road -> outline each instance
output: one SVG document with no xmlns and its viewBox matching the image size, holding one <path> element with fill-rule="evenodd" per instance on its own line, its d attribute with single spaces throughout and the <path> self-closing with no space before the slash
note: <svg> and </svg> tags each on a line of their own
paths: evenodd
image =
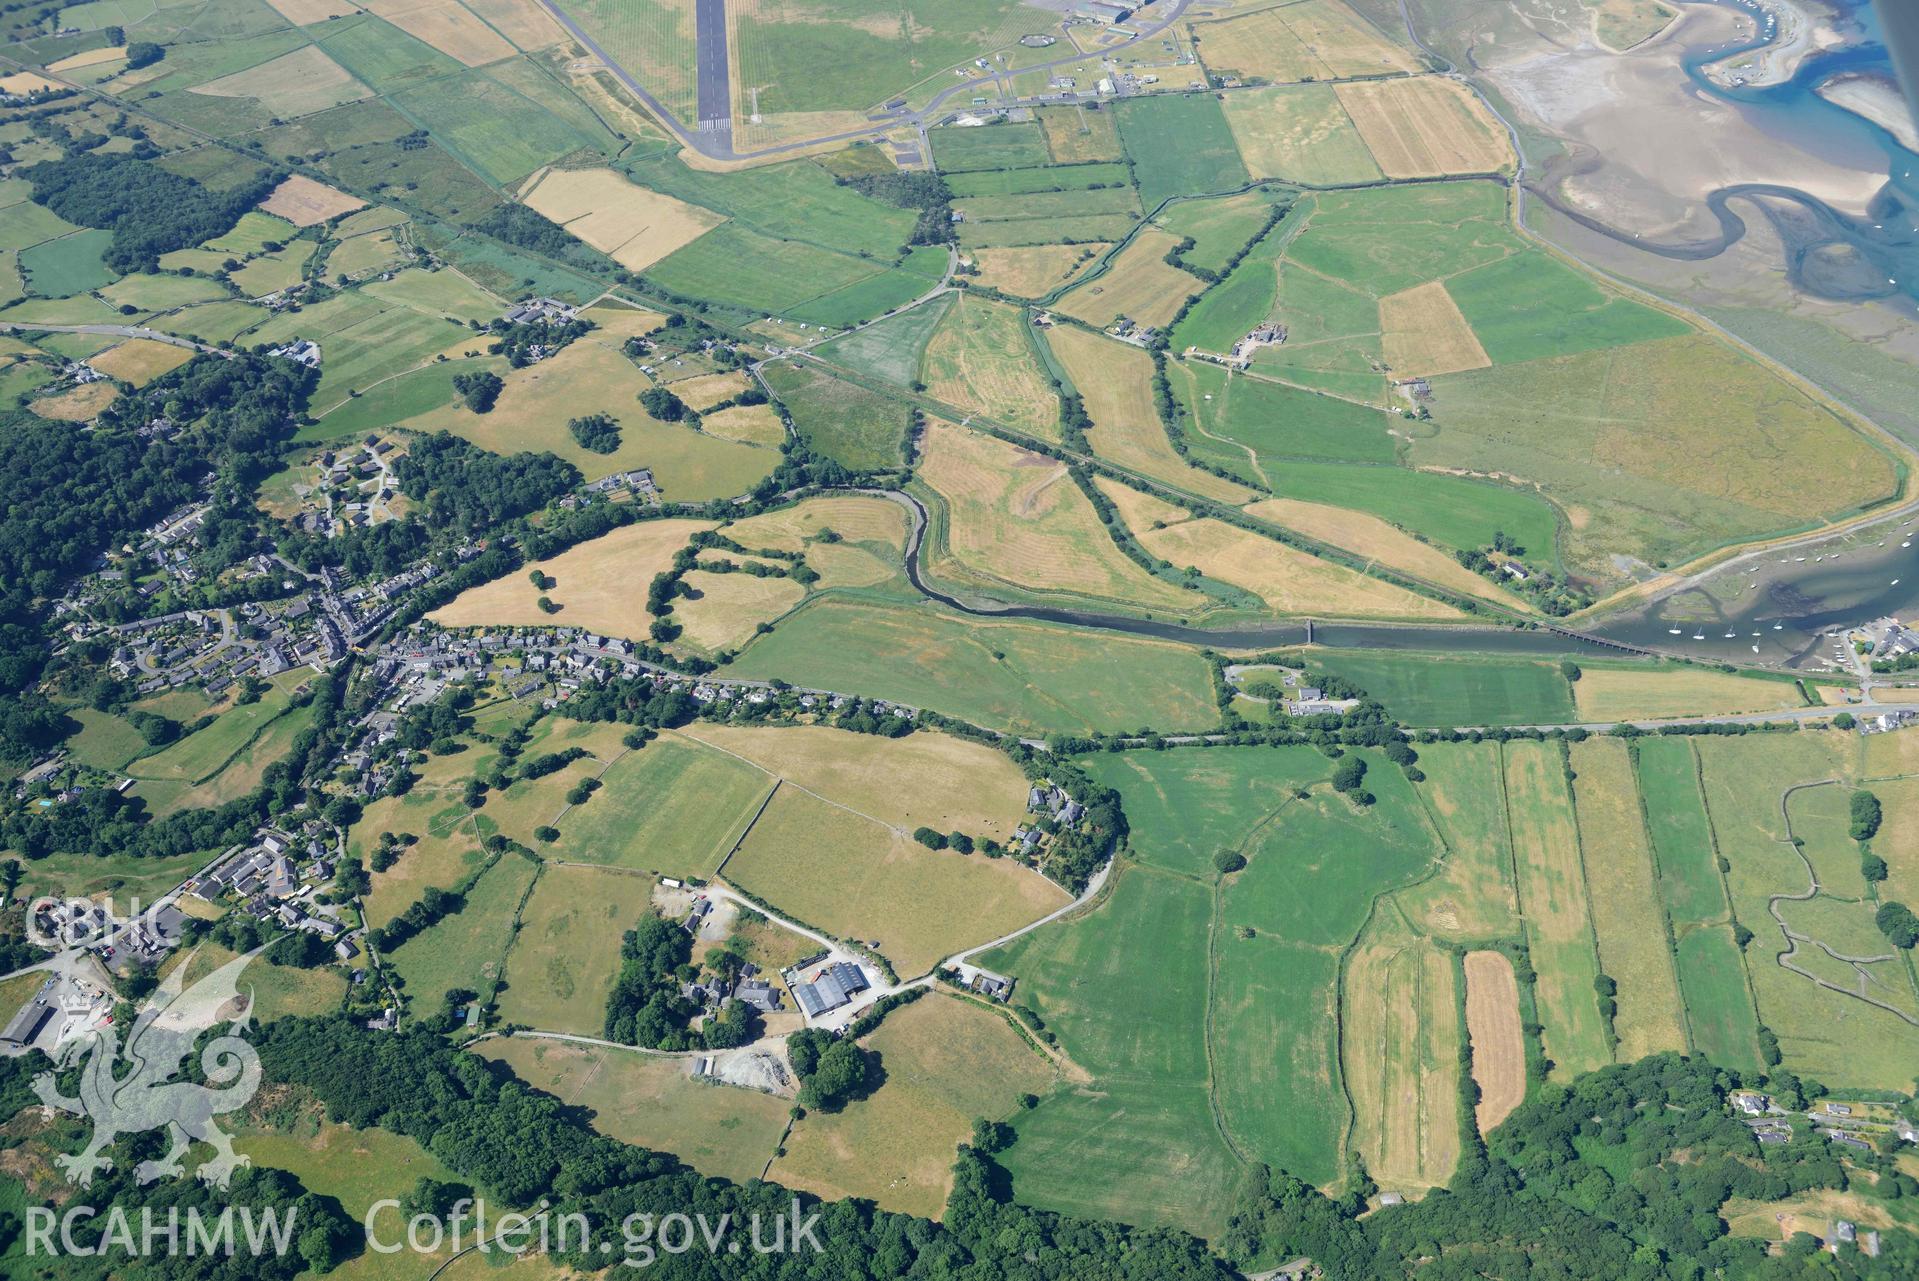
<svg viewBox="0 0 1919 1281">
<path fill-rule="evenodd" d="M 221 349 L 141 326 L 100 324 L 78 325 L 62 325 L 34 323 L 0 322 L 0 332 L 41 332 L 87 334 L 145 339 L 208 354 L 229 355 Z"/>
<path fill-rule="evenodd" d="M 902 127 L 920 131 L 943 114 L 945 101 L 963 93 L 969 98 L 978 92 L 980 81 L 966 78 L 940 92 L 923 109 L 896 113 L 857 129 L 788 142 L 747 152 L 736 151 L 732 141 L 730 74 L 726 52 L 724 0 L 698 0 L 697 21 L 699 86 L 695 128 L 689 128 L 597 43 L 556 0 L 539 1 L 562 27 L 609 70 L 613 76 L 685 145 L 713 160 L 727 162 L 756 159 L 794 153 L 833 143 L 875 138 Z M 1122 43 L 1100 51 L 1105 55 L 1155 37 L 1178 21 L 1193 0 L 1159 0 L 1167 9 L 1164 18 Z M 1020 68 L 1022 74 L 1082 63 L 1088 56 L 1075 49 L 1070 55 Z"/>
</svg>

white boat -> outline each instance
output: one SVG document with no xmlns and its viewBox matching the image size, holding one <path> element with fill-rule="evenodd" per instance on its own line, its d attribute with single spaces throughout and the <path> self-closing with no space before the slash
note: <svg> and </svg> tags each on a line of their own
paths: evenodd
<svg viewBox="0 0 1919 1281">
<path fill-rule="evenodd" d="M 1776 622 L 1774 626 L 1773 630 L 1778 631 L 1783 630 L 1783 622 Z"/>
<path fill-rule="evenodd" d="M 1760 648 L 1758 645 L 1754 645 L 1751 647 L 1751 651 L 1756 654 L 1760 652 Z"/>
<path fill-rule="evenodd" d="M 1669 628 L 1669 634 L 1676 635 L 1681 635 L 1681 629 L 1677 628 Z"/>
<path fill-rule="evenodd" d="M 1698 640 L 1703 640 L 1704 638 L 1703 632 L 1696 632 L 1691 639 Z"/>
<path fill-rule="evenodd" d="M 1897 578 L 1891 580 L 1890 586 L 1897 586 L 1901 580 Z"/>
<path fill-rule="evenodd" d="M 1729 630 L 1724 634 L 1724 638 L 1734 638 L 1737 634 L 1733 631 Z"/>
</svg>

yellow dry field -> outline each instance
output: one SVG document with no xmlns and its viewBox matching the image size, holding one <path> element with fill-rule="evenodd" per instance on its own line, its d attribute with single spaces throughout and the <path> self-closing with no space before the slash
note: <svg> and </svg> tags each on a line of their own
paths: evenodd
<svg viewBox="0 0 1919 1281">
<path fill-rule="evenodd" d="M 1176 488 L 1222 502 L 1237 504 L 1248 501 L 1254 493 L 1239 485 L 1190 466 L 1175 453 L 1160 421 L 1152 391 L 1152 359 L 1143 349 L 1069 326 L 1056 326 L 1046 332 L 1046 341 L 1080 395 L 1093 426 L 1086 435 L 1094 454 L 1114 464 L 1145 474 Z"/>
<path fill-rule="evenodd" d="M 371 96 L 371 91 L 316 45 L 308 45 L 261 64 L 193 87 L 190 92 L 207 96 L 255 99 L 277 116 L 294 119 Z"/>
<path fill-rule="evenodd" d="M 1878 899 L 1910 903 L 1919 898 L 1919 778 L 1888 779 L 1873 778 L 1869 787 L 1883 801 L 1884 819 L 1879 833 L 1872 841 L 1873 852 L 1885 860 L 1889 870 L 1888 878 L 1878 889 Z M 1875 734 L 1865 741 L 1876 748 L 1879 740 L 1899 739 L 1901 734 Z M 1868 764 L 1875 763 L 1873 755 L 1868 752 Z"/>
<path fill-rule="evenodd" d="M 1236 75 L 1245 79 L 1257 78 L 1277 83 L 1330 79 L 1334 75 L 1285 20 L 1288 6 L 1281 6 L 1238 17 L 1196 24 L 1193 29 L 1199 56 L 1207 71 L 1215 75 Z"/>
<path fill-rule="evenodd" d="M 1123 522 L 1131 530 L 1146 530 L 1159 526 L 1173 525 L 1192 518 L 1192 512 L 1143 491 L 1096 474 L 1092 483 L 1114 506 Z"/>
<path fill-rule="evenodd" d="M 1194 29 L 1199 55 L 1207 70 L 1217 75 L 1232 74 L 1282 83 L 1419 70 L 1411 55 L 1381 38 L 1377 32 L 1337 0 L 1304 0 L 1218 21 L 1198 24 Z"/>
<path fill-rule="evenodd" d="M 1396 377 L 1430 376 L 1490 366 L 1491 361 L 1442 282 L 1435 281 L 1380 298 L 1379 307 L 1384 361 Z"/>
<path fill-rule="evenodd" d="M 1466 1015 L 1472 1058 L 1472 1075 L 1480 1093 L 1474 1115 L 1481 1135 L 1495 1129 L 1523 1100 L 1526 1088 L 1525 1049 L 1516 977 L 1508 957 L 1494 951 L 1474 951 L 1465 955 Z"/>
<path fill-rule="evenodd" d="M 945 500 L 944 545 L 929 547 L 932 570 L 943 578 L 1126 602 L 1146 608 L 1183 611 L 1205 604 L 1198 595 L 1153 576 L 1122 553 L 1062 463 L 965 429 L 936 423 L 926 429 L 920 478 Z"/>
<path fill-rule="evenodd" d="M 1071 281 L 1111 246 L 1105 243 L 1052 245 L 976 249 L 971 252 L 979 271 L 975 282 L 1019 298 L 1038 298 Z"/>
<path fill-rule="evenodd" d="M 1273 613 L 1328 618 L 1372 618 L 1453 621 L 1468 618 L 1455 608 L 1209 517 L 1137 535 L 1148 551 L 1180 568 L 1197 567 L 1202 573 L 1260 596 Z"/>
<path fill-rule="evenodd" d="M 566 38 L 563 30 L 539 0 L 465 0 L 466 6 L 521 50 L 531 52 L 547 48 L 560 43 Z"/>
<path fill-rule="evenodd" d="M 346 16 L 363 11 L 359 5 L 351 0 L 268 0 L 272 7 L 291 23 L 302 26 L 323 22 L 331 18 Z"/>
<path fill-rule="evenodd" d="M 1512 156 L 1508 139 L 1467 88 L 1447 77 L 1426 76 L 1338 85 L 1335 90 L 1385 176 L 1396 179 L 1494 172 L 1510 167 Z"/>
<path fill-rule="evenodd" d="M 124 59 L 127 51 L 123 45 L 119 47 L 104 47 L 75 54 L 52 63 L 48 65 L 47 70 L 56 74 Z"/>
<path fill-rule="evenodd" d="M 1529 952 L 1538 975 L 1536 997 L 1545 1051 L 1553 1063 L 1553 1079 L 1562 1081 L 1612 1061 L 1593 986 L 1598 970 L 1592 939 L 1584 871 L 1558 749 L 1552 744 L 1510 743 L 1503 748 L 1505 789 L 1522 913 L 1525 917 Z"/>
<path fill-rule="evenodd" d="M 32 412 L 44 418 L 60 421 L 77 422 L 91 421 L 115 399 L 118 393 L 115 385 L 109 380 L 98 380 L 59 394 L 32 401 L 29 406 Z"/>
<path fill-rule="evenodd" d="M 60 89 L 65 87 L 58 82 L 32 72 L 18 72 L 0 78 L 0 93 L 11 95 L 23 95 Z M 115 49 L 116 55 L 122 51 Z"/>
<path fill-rule="evenodd" d="M 1277 12 L 1296 38 L 1334 77 L 1351 77 L 1420 70 L 1420 64 L 1410 52 L 1388 41 L 1372 26 L 1339 0 L 1307 0 L 1284 6 Z"/>
<path fill-rule="evenodd" d="M 907 528 L 907 517 L 903 506 L 886 499 L 856 496 L 825 496 L 806 499 L 793 506 L 747 518 L 726 526 L 725 535 L 748 548 L 797 552 L 806 550 L 810 561 L 809 543 L 828 529 L 848 542 L 882 542 L 903 551 Z"/>
<path fill-rule="evenodd" d="M 550 170 L 524 198 L 525 204 L 631 270 L 642 270 L 688 244 L 725 220 L 723 216 L 637 185 L 612 169 Z"/>
<path fill-rule="evenodd" d="M 512 56 L 517 52 L 504 38 L 455 0 L 365 0 L 365 7 L 401 30 L 469 66 L 478 66 Z"/>
<path fill-rule="evenodd" d="M 725 371 L 695 375 L 669 384 L 670 390 L 694 411 L 703 413 L 713 406 L 732 399 L 751 385 L 750 377 L 742 371 Z"/>
<path fill-rule="evenodd" d="M 1354 1106 L 1354 1138 L 1370 1176 L 1385 1190 L 1417 1194 L 1448 1181 L 1460 1154 L 1458 1106 L 1460 1033 L 1452 967 L 1449 953 L 1399 927 L 1389 927 L 1386 936 L 1363 940 L 1352 953 L 1343 980 L 1341 1043 L 1342 1069 Z"/>
<path fill-rule="evenodd" d="M 259 206 L 263 211 L 281 217 L 299 227 L 315 225 L 363 208 L 367 202 L 302 175 L 295 174 L 286 178 Z"/>
<path fill-rule="evenodd" d="M 763 114 L 757 121 L 753 120 L 745 105 L 736 93 L 734 121 L 735 146 L 743 150 L 767 148 L 797 143 L 809 143 L 824 136 L 843 135 L 856 132 L 869 125 L 867 113 L 856 111 L 784 112 Z M 822 143 L 806 154 L 817 154 L 834 146 L 830 143 Z"/>
<path fill-rule="evenodd" d="M 1187 299 L 1205 286 L 1196 277 L 1164 261 L 1166 254 L 1180 243 L 1178 238 L 1160 228 L 1149 226 L 1141 229 L 1110 263 L 1104 274 L 1069 291 L 1059 302 L 1057 310 L 1103 330 L 1122 316 L 1140 325 L 1162 327 L 1169 323 Z"/>
<path fill-rule="evenodd" d="M 1781 1201 L 1755 1201 L 1736 1197 L 1726 1202 L 1720 1212 L 1732 1236 L 1785 1241 L 1802 1231 L 1823 1239 L 1831 1235 L 1835 1221 L 1844 1219 L 1863 1229 L 1891 1230 L 1900 1226 L 1884 1205 L 1856 1192 L 1842 1192 L 1835 1189 L 1819 1189 L 1795 1194 Z"/>
<path fill-rule="evenodd" d="M 885 739 L 822 726 L 771 727 L 730 725 L 696 720 L 677 732 L 750 763 L 794 787 L 853 810 L 904 833 L 925 825 L 943 832 L 962 830 L 973 836 L 1008 840 L 1024 814 L 1029 785 L 1020 769 L 1001 752 L 974 741 L 932 731 L 919 731 L 898 739 Z"/>
<path fill-rule="evenodd" d="M 694 501 L 743 493 L 772 468 L 775 457 L 771 451 L 702 434 L 684 425 L 659 422 L 647 414 L 636 398 L 649 384 L 631 360 L 593 335 L 569 345 L 556 356 L 519 370 L 500 370 L 505 385 L 493 410 L 478 416 L 456 402 L 405 421 L 408 431 L 447 430 L 495 453 L 547 450 L 576 465 L 588 480 L 637 467 L 651 467 L 657 483 L 669 497 Z M 581 447 L 565 426 L 569 416 L 603 409 L 619 422 L 622 442 L 612 454 L 597 454 Z M 452 351 L 472 350 L 484 344 L 470 339 Z M 493 361 L 481 367 L 497 368 L 501 362 Z"/>
<path fill-rule="evenodd" d="M 569 626 L 618 637 L 645 639 L 653 617 L 646 609 L 646 587 L 657 573 L 663 572 L 694 532 L 714 528 L 714 522 L 667 518 L 627 526 L 573 548 L 528 569 L 466 591 L 429 616 L 444 627 L 495 626 Z M 530 582 L 532 568 L 557 581 L 544 593 Z M 536 603 L 543 594 L 564 607 L 556 614 L 546 614 Z"/>
<path fill-rule="evenodd" d="M 1278 85 L 1224 95 L 1223 109 L 1237 146 L 1250 174 L 1259 178 L 1285 177 L 1301 182 L 1327 184 L 1376 181 L 1383 176 L 1352 121 L 1329 85 L 1316 84 Z"/>
<path fill-rule="evenodd" d="M 1617 983 L 1615 1025 L 1619 1058 L 1625 1062 L 1668 1050 L 1684 1053 L 1688 1049 L 1686 1025 L 1658 882 L 1646 836 L 1634 770 L 1624 741 L 1594 738 L 1571 747 L 1581 851 L 1601 969 Z"/>
<path fill-rule="evenodd" d="M 626 1143 L 674 1154 L 702 1175 L 739 1181 L 759 1178 L 785 1130 L 790 1102 L 779 1097 L 691 1078 L 692 1059 L 663 1058 L 632 1051 L 521 1037 L 488 1041 L 475 1049 L 484 1056 L 507 1064 L 522 1080 L 572 1105 L 591 1109 L 594 1129 Z"/>
<path fill-rule="evenodd" d="M 957 1146 L 970 1140 L 973 1121 L 980 1117 L 1003 1119 L 1013 1115 L 1022 1093 L 1044 1094 L 1054 1081 L 1054 1067 L 995 1011 L 961 998 L 937 992 L 891 1014 L 863 1044 L 880 1054 L 886 1081 L 872 1096 L 835 1113 L 811 1113 L 796 1125 L 768 1176 L 774 1181 L 833 1200 L 848 1197 L 871 1199 L 883 1210 L 939 1218 L 949 1197 Z"/>
<path fill-rule="evenodd" d="M 677 602 L 672 618 L 684 628 L 683 640 L 709 653 L 737 649 L 754 635 L 759 624 L 772 622 L 796 606 L 806 596 L 806 588 L 786 577 L 758 577 L 744 573 L 713 573 L 695 569 L 684 576 L 685 583 L 700 595 L 696 598 Z"/>
<path fill-rule="evenodd" d="M 599 337 L 613 337 L 621 339 L 646 336 L 664 324 L 665 316 L 659 312 L 607 302 L 583 310 L 580 315 L 594 324 Z"/>
<path fill-rule="evenodd" d="M 191 349 L 153 340 L 136 338 L 120 344 L 88 360 L 90 367 L 111 378 L 130 383 L 137 388 L 193 359 L 196 353 Z"/>
<path fill-rule="evenodd" d="M 1035 112 L 1052 159 L 1057 165 L 1122 160 L 1124 155 L 1112 112 L 1088 110 L 1078 106 L 1039 107 Z"/>
<path fill-rule="evenodd" d="M 781 785 L 722 870 L 723 878 L 785 913 L 836 937 L 874 942 L 902 979 L 924 974 L 944 957 L 1005 935 L 1066 905 L 1071 900 L 1062 888 L 1011 860 L 927 849 L 902 832 L 805 791 Z"/>
<path fill-rule="evenodd" d="M 703 416 L 700 428 L 708 434 L 749 444 L 777 447 L 785 440 L 785 428 L 778 414 L 770 404 L 735 406 Z"/>
<path fill-rule="evenodd" d="M 1380 565 L 1423 579 L 1447 590 L 1488 600 L 1520 610 L 1531 609 L 1525 602 L 1481 576 L 1460 565 L 1452 556 L 1416 539 L 1378 517 L 1350 509 L 1292 499 L 1268 499 L 1245 506 L 1247 514 L 1273 522 L 1320 541 L 1364 557 Z"/>
<path fill-rule="evenodd" d="M 964 409 L 993 417 L 1013 427 L 1056 440 L 1058 435 L 1058 399 L 1026 335 L 1023 317 L 1016 308 L 963 291 L 958 294 L 928 342 L 922 360 L 922 378 L 931 396 Z"/>
<path fill-rule="evenodd" d="M 1795 684 L 1697 668 L 1653 669 L 1587 667 L 1572 688 L 1581 721 L 1607 721 L 1740 714 L 1804 707 Z"/>
</svg>

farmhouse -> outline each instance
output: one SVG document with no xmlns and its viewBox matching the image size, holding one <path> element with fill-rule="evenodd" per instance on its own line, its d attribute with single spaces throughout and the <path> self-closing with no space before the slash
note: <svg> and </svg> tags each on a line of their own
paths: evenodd
<svg viewBox="0 0 1919 1281">
<path fill-rule="evenodd" d="M 321 350 L 318 344 L 311 340 L 297 339 L 287 344 L 270 350 L 269 355 L 290 360 L 313 369 L 319 368 L 322 360 Z"/>
</svg>

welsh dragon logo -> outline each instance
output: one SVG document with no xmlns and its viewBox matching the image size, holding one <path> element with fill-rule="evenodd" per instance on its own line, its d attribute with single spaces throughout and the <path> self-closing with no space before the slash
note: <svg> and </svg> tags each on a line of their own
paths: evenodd
<svg viewBox="0 0 1919 1281">
<path fill-rule="evenodd" d="M 54 1072 L 41 1073 L 32 1085 L 45 1106 L 92 1120 L 93 1134 L 84 1151 L 55 1158 L 70 1182 L 87 1187 L 96 1173 L 113 1167 L 107 1153 L 120 1136 L 164 1128 L 170 1131 L 171 1147 L 161 1159 L 139 1162 L 134 1175 L 141 1184 L 184 1173 L 182 1158 L 193 1140 L 212 1146 L 215 1155 L 197 1168 L 199 1179 L 226 1189 L 235 1170 L 251 1163 L 249 1158 L 234 1151 L 231 1140 L 214 1118 L 246 1106 L 258 1090 L 262 1070 L 256 1050 L 243 1037 L 252 1000 L 239 994 L 238 978 L 258 949 L 230 962 L 183 990 L 192 954 L 182 960 L 139 1012 L 122 1048 L 115 1028 L 110 1026 L 68 1043 L 56 1060 L 63 1069 L 82 1062 L 78 1099 L 60 1095 Z M 228 1029 L 205 1044 L 199 1058 L 207 1084 L 175 1079 L 202 1034 L 224 1021 Z"/>
</svg>

